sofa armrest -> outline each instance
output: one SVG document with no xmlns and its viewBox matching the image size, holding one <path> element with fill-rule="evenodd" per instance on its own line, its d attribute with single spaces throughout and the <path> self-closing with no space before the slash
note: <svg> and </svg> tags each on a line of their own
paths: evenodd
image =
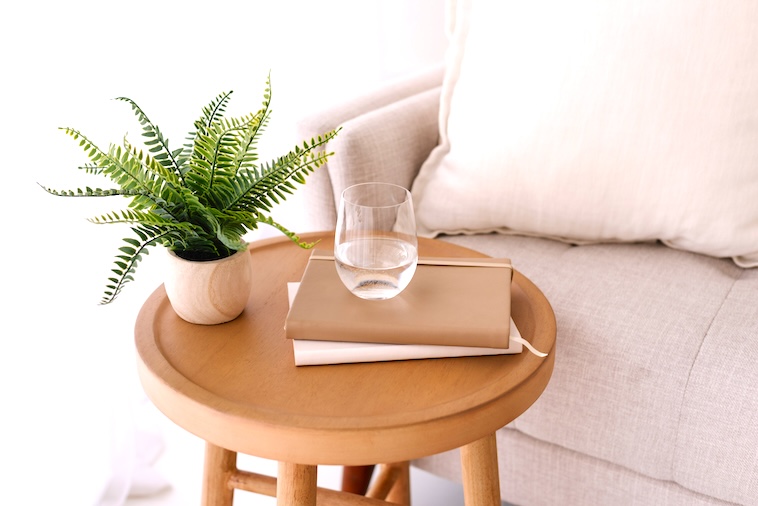
<svg viewBox="0 0 758 506">
<path fill-rule="evenodd" d="M 443 69 L 439 67 L 395 81 L 364 95 L 307 117 L 296 125 L 297 138 L 308 139 L 340 126 L 342 132 L 325 148 L 336 153 L 327 164 L 308 177 L 307 183 L 299 192 L 306 211 L 300 226 L 301 230 L 330 230 L 336 227 L 336 206 L 343 188 L 353 184 L 370 181 L 390 182 L 409 188 L 421 165 L 438 142 L 438 120 L 439 98 Z"/>
</svg>

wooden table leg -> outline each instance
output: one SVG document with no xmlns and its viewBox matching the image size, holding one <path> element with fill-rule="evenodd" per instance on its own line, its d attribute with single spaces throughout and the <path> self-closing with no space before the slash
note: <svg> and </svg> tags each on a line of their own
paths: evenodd
<svg viewBox="0 0 758 506">
<path fill-rule="evenodd" d="M 375 466 L 373 465 L 368 465 L 366 466 L 344 466 L 343 468 L 341 489 L 346 492 L 361 495 L 365 495 L 367 491 L 373 475 Z"/>
<path fill-rule="evenodd" d="M 411 504 L 410 479 L 410 463 L 406 461 L 397 464 L 400 468 L 400 473 L 394 485 L 390 491 L 387 497 L 388 502 L 407 506 Z"/>
<path fill-rule="evenodd" d="M 229 485 L 229 478 L 236 470 L 236 463 L 237 453 L 233 452 L 206 442 L 202 494 L 202 506 L 232 506 L 233 500 L 234 488 Z"/>
<path fill-rule="evenodd" d="M 277 506 L 316 506 L 317 488 L 317 466 L 286 463 L 280 462 L 278 468 L 277 491 Z"/>
<path fill-rule="evenodd" d="M 495 434 L 493 433 L 479 440 L 462 447 L 461 452 L 462 475 L 464 490 L 465 506 L 500 506 L 501 502 L 500 495 L 498 463 L 497 458 L 497 446 Z"/>
</svg>

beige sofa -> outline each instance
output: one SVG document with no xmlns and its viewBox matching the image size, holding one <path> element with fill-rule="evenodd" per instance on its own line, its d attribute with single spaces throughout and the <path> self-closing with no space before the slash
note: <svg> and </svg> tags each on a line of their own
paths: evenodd
<svg viewBox="0 0 758 506">
<path fill-rule="evenodd" d="M 719 3 L 715 11 L 708 2 L 621 2 L 605 9 L 583 1 L 582 40 L 572 43 L 569 29 L 560 40 L 561 60 L 591 39 L 594 46 L 584 57 L 603 58 L 600 85 L 592 61 L 585 59 L 555 72 L 556 60 L 533 81 L 512 85 L 504 82 L 529 74 L 540 57 L 483 56 L 475 51 L 510 51 L 502 33 L 475 40 L 490 25 L 512 31 L 543 7 L 471 0 L 458 3 L 451 26 L 452 46 L 445 69 L 435 69 L 398 80 L 302 121 L 299 136 L 309 137 L 342 124 L 343 130 L 330 147 L 337 155 L 305 185 L 310 229 L 333 229 L 339 192 L 348 185 L 376 179 L 413 188 L 420 232 L 495 256 L 506 256 L 542 289 L 554 307 L 558 329 L 555 371 L 546 392 L 525 414 L 498 433 L 502 499 L 526 505 L 611 505 L 640 504 L 693 505 L 758 504 L 758 268 L 758 170 L 758 39 L 751 28 L 758 20 L 758 10 L 750 2 Z M 413 464 L 449 479 L 460 480 L 458 457 L 453 453 L 425 458 Z M 647 53 L 640 67 L 632 51 L 669 43 L 663 52 Z M 501 102 L 502 95 L 535 89 L 536 97 Z M 562 11 L 544 30 L 559 30 L 568 13 Z M 677 80 L 699 78 L 694 91 Z M 691 38 L 713 37 L 717 42 L 692 43 Z M 549 78 L 558 82 L 554 89 L 541 83 Z M 645 39 L 625 45 L 630 36 Z"/>
</svg>

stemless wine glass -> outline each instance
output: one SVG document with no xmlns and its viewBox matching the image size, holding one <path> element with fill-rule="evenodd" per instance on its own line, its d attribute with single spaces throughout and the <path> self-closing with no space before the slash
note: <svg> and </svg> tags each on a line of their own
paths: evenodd
<svg viewBox="0 0 758 506">
<path fill-rule="evenodd" d="M 352 293 L 363 299 L 380 300 L 392 298 L 406 288 L 415 273 L 418 258 L 416 228 L 412 199 L 409 191 L 401 186 L 386 183 L 370 182 L 347 187 L 342 193 L 339 206 L 335 242 L 335 263 L 341 280 Z"/>
</svg>

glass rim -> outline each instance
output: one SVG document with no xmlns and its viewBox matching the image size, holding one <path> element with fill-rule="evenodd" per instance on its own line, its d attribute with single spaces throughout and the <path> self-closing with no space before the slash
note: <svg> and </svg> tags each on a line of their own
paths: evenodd
<svg viewBox="0 0 758 506">
<path fill-rule="evenodd" d="M 390 208 L 400 206 L 410 202 L 412 202 L 412 195 L 409 189 L 397 184 L 375 181 L 377 182 L 367 182 L 354 184 L 349 186 L 342 190 L 341 195 L 341 201 L 355 207 L 374 208 Z M 346 196 L 348 191 L 356 189 L 360 187 L 365 187 L 367 186 L 385 186 L 401 190 L 405 196 L 404 200 L 392 204 L 374 205 L 360 204 L 355 202 Z"/>
</svg>

